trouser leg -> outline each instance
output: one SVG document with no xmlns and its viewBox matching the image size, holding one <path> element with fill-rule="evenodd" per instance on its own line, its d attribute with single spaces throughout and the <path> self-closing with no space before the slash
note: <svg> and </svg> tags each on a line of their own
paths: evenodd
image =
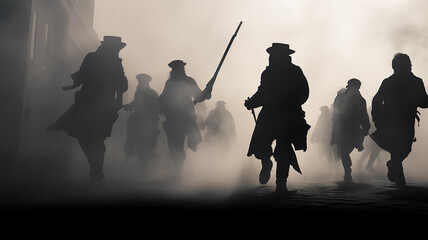
<svg viewBox="0 0 428 240">
<path fill-rule="evenodd" d="M 104 178 L 103 168 L 104 156 L 106 149 L 105 150 L 104 139 L 102 138 L 79 138 L 78 141 L 84 153 L 87 158 L 90 168 L 89 174 L 91 179 L 94 180 L 100 180 Z"/>
<path fill-rule="evenodd" d="M 287 187 L 286 185 L 289 174 L 289 171 L 291 163 L 294 162 L 297 164 L 297 158 L 295 154 L 294 150 L 290 142 L 288 141 L 283 141 L 282 139 L 278 139 L 276 143 L 277 143 L 274 154 L 275 160 L 277 164 L 276 177 L 276 191 L 279 192 L 285 192 L 287 191 Z"/>
<path fill-rule="evenodd" d="M 344 145 L 338 145 L 338 148 L 342 163 L 344 170 L 344 180 L 347 181 L 352 181 L 351 170 L 352 162 L 350 157 L 350 153 L 352 152 L 353 147 Z"/>
<path fill-rule="evenodd" d="M 388 179 L 393 182 L 394 182 L 398 185 L 406 185 L 406 181 L 404 175 L 403 167 L 402 163 L 407 156 L 408 156 L 411 151 L 411 143 L 406 143 L 408 144 L 402 144 L 399 146 L 393 147 L 391 151 L 391 160 L 387 162 L 388 172 Z"/>
<path fill-rule="evenodd" d="M 261 162 L 262 166 L 261 170 L 259 174 L 259 180 L 260 184 L 266 184 L 269 180 L 271 175 L 271 171 L 273 164 L 270 158 L 271 157 L 265 157 L 261 159 Z"/>
<path fill-rule="evenodd" d="M 265 137 L 260 140 L 255 148 L 255 152 L 254 154 L 257 159 L 260 159 L 262 167 L 259 174 L 259 183 L 262 184 L 266 184 L 270 180 L 272 167 L 273 167 L 273 164 L 271 160 L 271 157 L 273 153 L 272 148 L 272 143 L 273 139 L 268 137 Z"/>
<path fill-rule="evenodd" d="M 169 135 L 168 138 L 168 146 L 171 157 L 175 164 L 175 174 L 177 175 L 181 174 L 183 168 L 184 160 L 186 156 L 184 148 L 185 137 L 184 133 L 179 135 Z"/>
<path fill-rule="evenodd" d="M 376 148 L 377 149 L 372 149 L 371 153 L 370 154 L 369 159 L 367 164 L 366 169 L 372 169 L 373 167 L 374 162 L 378 157 L 380 153 L 380 149 Z"/>
<path fill-rule="evenodd" d="M 276 190 L 280 192 L 285 191 L 287 191 L 287 189 L 286 185 L 289 174 L 290 163 L 288 161 L 280 160 L 279 161 L 275 161 L 277 162 L 276 181 Z"/>
</svg>

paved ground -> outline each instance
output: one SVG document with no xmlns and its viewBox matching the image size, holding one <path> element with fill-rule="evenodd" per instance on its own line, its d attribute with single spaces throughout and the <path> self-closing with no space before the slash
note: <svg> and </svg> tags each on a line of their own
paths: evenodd
<svg viewBox="0 0 428 240">
<path fill-rule="evenodd" d="M 291 214 L 355 214 L 386 215 L 400 214 L 411 215 L 423 215 L 428 214 L 428 185 L 411 183 L 407 187 L 399 188 L 386 181 L 374 180 L 369 183 L 318 182 L 292 182 L 288 183 L 289 193 L 285 195 L 276 195 L 274 185 L 255 185 L 232 189 L 228 189 L 216 187 L 194 187 L 184 184 L 161 181 L 141 184 L 107 182 L 104 186 L 91 186 L 87 184 L 80 185 L 39 187 L 10 190 L 3 192 L 1 206 L 3 210 L 59 210 L 88 211 L 109 209 L 117 212 L 144 211 L 152 210 L 160 212 L 176 211 L 189 213 L 216 212 L 222 213 L 231 212 L 287 212 Z"/>
<path fill-rule="evenodd" d="M 256 182 L 230 185 L 231 180 L 227 179 L 220 181 L 220 171 L 206 172 L 204 176 L 197 176 L 202 181 L 184 180 L 180 182 L 163 180 L 137 180 L 131 177 L 126 180 L 115 178 L 111 174 L 101 186 L 93 186 L 82 180 L 81 182 L 65 183 L 58 182 L 58 175 L 53 182 L 49 177 L 46 184 L 30 181 L 24 183 L 16 184 L 1 181 L 0 194 L 0 212 L 27 212 L 42 211 L 75 213 L 94 212 L 109 214 L 134 214 L 146 216 L 150 213 L 182 216 L 191 214 L 200 215 L 237 215 L 273 213 L 282 213 L 286 216 L 296 216 L 307 215 L 324 217 L 327 216 L 337 216 L 344 217 L 368 215 L 375 218 L 381 217 L 385 219 L 394 218 L 399 215 L 412 216 L 421 216 L 428 215 L 428 181 L 408 179 L 408 187 L 399 188 L 389 182 L 384 173 L 376 175 L 360 174 L 365 171 L 356 171 L 353 183 L 347 184 L 340 182 L 340 174 L 333 180 L 326 180 L 326 176 L 321 176 L 318 180 L 309 178 L 315 174 L 308 173 L 304 176 L 290 177 L 288 185 L 289 193 L 282 196 L 275 195 L 275 187 L 272 179 L 268 185 L 260 185 Z M 248 179 L 257 178 L 258 168 L 255 168 L 254 172 L 250 172 Z M 210 184 L 213 179 L 218 182 Z M 88 176 L 83 175 L 81 179 Z M 237 178 L 232 181 L 237 182 Z"/>
</svg>

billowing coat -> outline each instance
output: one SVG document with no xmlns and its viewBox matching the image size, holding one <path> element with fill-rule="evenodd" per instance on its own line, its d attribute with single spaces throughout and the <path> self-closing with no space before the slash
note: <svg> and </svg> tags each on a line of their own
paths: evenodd
<svg viewBox="0 0 428 240">
<path fill-rule="evenodd" d="M 159 119 L 159 106 L 158 99 L 159 97 L 156 91 L 149 87 L 137 87 L 136 93 L 134 95 L 134 100 L 130 103 L 124 106 L 126 110 L 126 108 L 135 108 L 131 115 L 128 121 L 127 132 L 129 143 L 141 144 L 137 147 L 147 149 L 155 148 L 156 146 L 159 133 L 158 125 Z M 132 146 L 128 147 L 132 149 Z"/>
<path fill-rule="evenodd" d="M 350 147 L 355 147 L 362 150 L 364 136 L 367 135 L 370 128 L 370 124 L 365 99 L 361 95 L 358 89 L 347 89 L 345 93 L 336 96 L 333 105 L 332 124 L 332 137 L 331 144 L 344 144 Z"/>
<path fill-rule="evenodd" d="M 236 136 L 235 124 L 232 115 L 228 110 L 223 107 L 217 107 L 209 112 L 209 114 L 205 122 L 207 128 L 207 132 L 204 138 L 205 142 L 210 143 L 220 143 L 225 146 L 230 146 Z"/>
<path fill-rule="evenodd" d="M 409 146 L 409 149 L 414 139 L 415 131 L 414 126 L 417 115 L 417 107 L 428 108 L 428 97 L 422 79 L 416 77 L 412 72 L 404 74 L 399 74 L 395 73 L 383 81 L 378 91 L 373 99 L 372 106 L 372 118 L 377 130 L 370 136 L 379 146 L 388 151 L 391 151 L 391 145 L 398 141 Z"/>
<path fill-rule="evenodd" d="M 308 83 L 300 67 L 290 63 L 288 66 L 284 66 L 280 68 L 275 68 L 268 66 L 261 75 L 261 82 L 257 91 L 248 101 L 250 106 L 255 107 L 263 106 L 258 116 L 257 122 L 251 139 L 249 149 L 247 155 L 250 156 L 254 154 L 258 159 L 270 153 L 265 153 L 266 148 L 265 144 L 271 145 L 274 140 L 279 138 L 286 139 L 294 145 L 295 150 L 306 150 L 306 140 L 307 132 L 310 127 L 304 119 L 305 113 L 302 109 L 301 105 L 305 103 L 309 96 L 309 90 Z M 295 169 L 298 169 L 297 162 L 292 164 Z"/>
<path fill-rule="evenodd" d="M 75 102 L 48 130 L 61 130 L 65 131 L 71 136 L 78 138 L 90 136 L 101 138 L 110 137 L 113 124 L 117 120 L 119 107 L 116 101 L 116 94 L 121 94 L 128 89 L 127 79 L 124 74 L 121 58 L 115 57 L 106 57 L 100 47 L 96 52 L 90 53 L 84 58 L 79 71 L 79 75 L 82 86 L 80 91 L 76 92 L 75 98 Z"/>
<path fill-rule="evenodd" d="M 181 137 L 182 135 L 187 136 L 188 145 L 191 150 L 196 151 L 197 145 L 203 140 L 199 129 L 196 123 L 196 116 L 193 101 L 193 99 L 199 96 L 202 92 L 194 79 L 188 76 L 184 76 L 179 78 L 171 78 L 167 80 L 163 91 L 159 97 L 160 111 L 166 116 L 166 121 L 163 123 L 164 129 L 169 138 Z"/>
</svg>

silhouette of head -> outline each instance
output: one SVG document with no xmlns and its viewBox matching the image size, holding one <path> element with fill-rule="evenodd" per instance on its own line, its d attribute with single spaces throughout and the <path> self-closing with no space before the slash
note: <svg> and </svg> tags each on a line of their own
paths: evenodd
<svg viewBox="0 0 428 240">
<path fill-rule="evenodd" d="M 104 36 L 103 41 L 101 41 L 101 45 L 102 44 L 99 49 L 103 51 L 104 52 L 110 53 L 113 55 L 117 55 L 121 49 L 123 49 L 126 45 L 126 43 L 124 43 L 121 41 L 121 37 L 113 36 Z"/>
<path fill-rule="evenodd" d="M 147 74 L 142 73 L 137 75 L 136 74 L 137 81 L 138 79 L 139 84 L 148 84 L 152 79 L 152 77 L 151 76 Z"/>
<path fill-rule="evenodd" d="M 184 61 L 180 60 L 174 60 L 167 65 L 172 68 L 171 72 L 171 76 L 172 78 L 176 77 L 180 77 L 185 75 L 185 71 L 184 66 L 187 64 Z"/>
<path fill-rule="evenodd" d="M 105 46 L 115 48 L 123 49 L 126 45 L 126 43 L 123 43 L 121 39 L 121 37 L 113 36 L 104 36 L 103 41 L 100 42 Z"/>
<path fill-rule="evenodd" d="M 353 78 L 349 80 L 348 81 L 346 88 L 349 89 L 360 89 L 361 85 L 361 84 L 360 80 L 356 79 L 357 78 Z"/>
<path fill-rule="evenodd" d="M 180 68 L 185 68 L 183 67 L 187 64 L 181 60 L 175 60 L 171 62 L 167 65 L 173 69 Z"/>
<path fill-rule="evenodd" d="M 272 66 L 283 66 L 284 64 L 291 63 L 291 58 L 289 55 L 293 54 L 295 51 L 289 48 L 289 44 L 277 43 L 272 43 L 272 46 L 266 49 L 266 51 L 270 54 L 269 59 L 269 65 Z"/>
<path fill-rule="evenodd" d="M 321 106 L 320 108 L 321 112 L 324 112 L 329 111 L 329 107 L 324 105 L 325 106 Z"/>
<path fill-rule="evenodd" d="M 225 106 L 226 102 L 221 100 L 219 101 L 217 101 L 216 104 L 217 108 L 225 108 Z"/>
<path fill-rule="evenodd" d="M 400 53 L 396 53 L 392 61 L 392 67 L 394 71 L 395 72 L 399 73 L 406 72 L 411 72 L 412 68 L 411 60 L 407 54 Z"/>
<path fill-rule="evenodd" d="M 272 46 L 266 49 L 266 50 L 269 54 L 273 54 L 278 53 L 286 55 L 290 55 L 294 53 L 295 53 L 295 51 L 289 48 L 289 44 L 279 43 L 272 43 Z"/>
</svg>

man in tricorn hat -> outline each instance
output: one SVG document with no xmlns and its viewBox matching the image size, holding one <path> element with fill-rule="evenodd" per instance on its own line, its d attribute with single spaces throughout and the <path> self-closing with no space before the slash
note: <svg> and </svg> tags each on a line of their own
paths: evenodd
<svg viewBox="0 0 428 240">
<path fill-rule="evenodd" d="M 353 78 L 348 81 L 345 92 L 337 95 L 333 104 L 332 125 L 332 137 L 331 144 L 337 144 L 337 150 L 342 162 L 344 170 L 344 179 L 346 183 L 352 181 L 351 169 L 352 163 L 350 155 L 354 148 L 357 148 L 360 152 L 364 149 L 363 144 L 364 137 L 369 134 L 368 133 L 370 126 L 365 99 L 362 97 L 359 90 L 361 85 L 360 80 Z"/>
<path fill-rule="evenodd" d="M 127 138 L 124 149 L 127 159 L 133 155 L 134 155 L 138 158 L 144 167 L 148 167 L 151 162 L 156 159 L 154 149 L 156 147 L 159 134 L 158 124 L 159 120 L 159 109 L 158 96 L 157 92 L 150 87 L 150 83 L 153 79 L 150 75 L 141 73 L 136 76 L 138 83 L 136 91 L 134 95 L 134 100 L 130 103 L 123 106 L 125 110 L 133 110 L 129 118 L 127 128 Z"/>
<path fill-rule="evenodd" d="M 159 97 L 159 101 L 161 112 L 167 118 L 163 125 L 167 138 L 169 150 L 171 157 L 175 163 L 175 169 L 174 176 L 179 177 L 182 171 L 184 161 L 186 156 L 184 146 L 185 141 L 187 136 L 188 147 L 193 151 L 196 151 L 198 145 L 202 140 L 201 134 L 196 122 L 196 117 L 193 100 L 198 97 L 204 100 L 209 98 L 211 96 L 201 96 L 203 93 L 194 79 L 186 75 L 185 68 L 186 63 L 181 60 L 174 60 L 167 65 L 171 67 L 170 78 L 166 81 L 164 89 Z"/>
<path fill-rule="evenodd" d="M 207 129 L 207 133 L 204 137 L 204 143 L 209 144 L 212 148 L 217 146 L 221 148 L 222 153 L 227 153 L 230 148 L 235 141 L 236 137 L 235 123 L 232 115 L 229 110 L 226 109 L 226 102 L 221 100 L 216 102 L 216 108 L 210 111 L 205 121 Z M 216 151 L 218 152 L 218 147 Z"/>
<path fill-rule="evenodd" d="M 301 105 L 305 103 L 309 96 L 309 88 L 307 80 L 300 67 L 292 64 L 290 55 L 296 52 L 289 48 L 289 44 L 278 43 L 274 43 L 266 50 L 269 54 L 269 64 L 263 72 L 261 76 L 261 82 L 257 92 L 249 99 L 244 104 L 248 110 L 262 106 L 251 140 L 247 156 L 255 155 L 255 157 L 261 160 L 262 167 L 259 177 L 260 184 L 266 184 L 270 178 L 270 173 L 272 166 L 271 156 L 273 155 L 277 163 L 276 180 L 276 192 L 282 193 L 287 191 L 286 183 L 288 178 L 290 164 L 297 172 L 301 173 L 294 150 L 301 150 L 306 151 L 307 146 L 306 141 L 307 132 L 310 127 L 305 120 L 305 113 L 302 109 Z M 274 152 L 272 149 L 272 142 L 276 140 L 276 146 Z"/>
<path fill-rule="evenodd" d="M 96 182 L 100 182 L 104 177 L 103 166 L 105 150 L 104 141 L 106 137 L 110 137 L 113 124 L 118 119 L 118 112 L 122 105 L 122 95 L 128 88 L 127 78 L 125 77 L 122 64 L 122 60 L 119 56 L 119 51 L 127 45 L 122 42 L 120 37 L 114 36 L 104 36 L 102 43 L 95 52 L 88 53 L 81 65 L 79 71 L 73 74 L 74 85 L 65 87 L 64 90 L 74 89 L 81 86 L 81 90 L 75 93 L 75 102 L 48 130 L 62 130 L 67 132 L 71 136 L 77 139 L 87 159 L 90 166 L 89 174 L 91 179 Z"/>
</svg>

